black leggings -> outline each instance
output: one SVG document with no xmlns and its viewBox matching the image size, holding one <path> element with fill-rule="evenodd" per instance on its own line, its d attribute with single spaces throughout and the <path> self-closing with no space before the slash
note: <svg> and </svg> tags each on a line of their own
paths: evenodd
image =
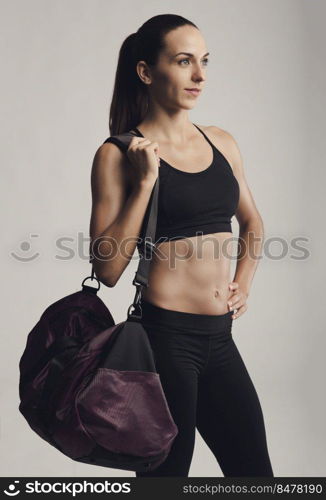
<svg viewBox="0 0 326 500">
<path fill-rule="evenodd" d="M 232 337 L 232 312 L 220 315 L 205 315 L 168 310 L 157 306 L 142 299 L 143 316 L 141 321 L 148 334 L 156 365 L 171 414 L 179 431 L 173 443 L 167 459 L 152 472 L 135 472 L 137 477 L 164 476 L 188 476 L 194 448 L 196 427 L 204 440 L 216 458 L 224 476 L 265 476 L 274 477 L 267 446 L 263 414 L 256 390 Z"/>
</svg>

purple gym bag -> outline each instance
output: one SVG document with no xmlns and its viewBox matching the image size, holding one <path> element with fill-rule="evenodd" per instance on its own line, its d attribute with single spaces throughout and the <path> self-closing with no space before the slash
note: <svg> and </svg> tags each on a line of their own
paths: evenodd
<svg viewBox="0 0 326 500">
<path fill-rule="evenodd" d="M 129 306 L 126 321 L 115 324 L 112 315 L 97 294 L 101 284 L 95 276 L 93 266 L 91 275 L 83 280 L 82 289 L 51 304 L 43 313 L 39 321 L 29 333 L 26 346 L 19 364 L 20 374 L 19 389 L 20 401 L 19 410 L 36 433 L 61 452 L 75 461 L 101 466 L 134 471 L 147 471 L 155 469 L 167 458 L 178 429 L 171 415 L 155 365 L 155 358 L 146 332 L 141 323 L 141 291 L 143 286 L 148 286 L 149 269 L 156 229 L 159 177 L 154 186 L 143 222 L 141 243 L 137 245 L 141 257 L 133 282 L 136 287 L 134 302 Z M 113 136 L 104 141 L 116 143 L 125 153 L 134 134 L 130 132 Z M 97 288 L 85 285 L 88 278 L 97 280 Z"/>
</svg>

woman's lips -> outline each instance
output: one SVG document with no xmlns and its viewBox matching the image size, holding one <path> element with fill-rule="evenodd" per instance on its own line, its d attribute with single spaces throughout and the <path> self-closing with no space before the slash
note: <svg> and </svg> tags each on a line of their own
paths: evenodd
<svg viewBox="0 0 326 500">
<path fill-rule="evenodd" d="M 200 94 L 200 90 L 199 89 L 197 90 L 185 89 L 187 93 L 191 94 L 189 95 L 198 96 Z"/>
</svg>

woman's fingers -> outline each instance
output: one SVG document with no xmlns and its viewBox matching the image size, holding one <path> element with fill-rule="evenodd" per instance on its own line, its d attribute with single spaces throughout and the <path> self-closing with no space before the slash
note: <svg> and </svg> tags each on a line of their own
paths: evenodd
<svg viewBox="0 0 326 500">
<path fill-rule="evenodd" d="M 244 313 L 248 308 L 247 304 L 244 304 L 234 311 L 234 314 L 232 315 L 232 319 L 236 319 Z"/>
</svg>

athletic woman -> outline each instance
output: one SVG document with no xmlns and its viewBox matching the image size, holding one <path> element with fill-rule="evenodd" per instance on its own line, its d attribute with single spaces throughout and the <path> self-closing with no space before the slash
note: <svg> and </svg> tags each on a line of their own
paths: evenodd
<svg viewBox="0 0 326 500">
<path fill-rule="evenodd" d="M 224 476 L 273 476 L 267 445 L 263 414 L 256 390 L 232 336 L 232 323 L 245 313 L 257 262 L 263 239 L 263 223 L 246 181 L 239 148 L 231 134 L 216 126 L 197 125 L 191 121 L 188 114 L 195 106 L 203 91 L 207 77 L 208 53 L 204 38 L 195 24 L 181 16 L 168 14 L 152 17 L 124 41 L 120 50 L 110 115 L 110 131 L 113 135 L 132 130 L 136 133 L 125 155 L 109 138 L 96 151 L 92 169 L 92 209 L 90 233 L 95 273 L 100 281 L 111 288 L 115 285 L 130 261 L 136 248 L 149 199 L 156 180 L 159 175 L 159 204 L 155 248 L 150 266 L 149 285 L 142 293 L 142 323 L 147 332 L 154 354 L 156 365 L 172 416 L 178 428 L 178 434 L 165 461 L 152 472 L 135 473 L 139 476 L 188 476 L 194 448 L 196 427 L 216 458 Z M 231 219 L 234 214 L 239 224 L 238 253 L 234 278 L 230 281 L 230 265 L 232 253 L 232 234 Z"/>
</svg>

